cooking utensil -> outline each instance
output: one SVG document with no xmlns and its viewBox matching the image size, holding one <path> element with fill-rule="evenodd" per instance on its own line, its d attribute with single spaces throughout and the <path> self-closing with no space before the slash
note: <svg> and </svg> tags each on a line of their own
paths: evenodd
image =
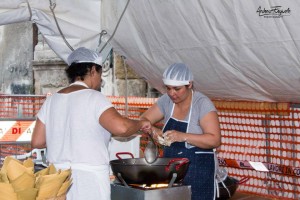
<svg viewBox="0 0 300 200">
<path fill-rule="evenodd" d="M 148 142 L 144 152 L 145 159 L 147 163 L 151 164 L 155 162 L 157 160 L 158 156 L 158 148 L 151 134 L 149 132 L 148 134 Z"/>
<path fill-rule="evenodd" d="M 115 176 L 118 177 L 118 173 L 120 174 L 127 184 L 148 184 L 146 185 L 161 183 L 167 183 L 169 184 L 172 179 L 174 173 L 178 174 L 177 175 L 175 183 L 181 182 L 186 174 L 189 166 L 189 160 L 186 158 L 157 158 L 156 161 L 151 164 L 147 163 L 144 158 L 133 158 L 132 153 L 131 156 L 132 158 L 121 159 L 120 155 L 125 154 L 130 155 L 130 153 L 126 152 L 122 152 L 115 154 L 120 160 L 114 160 L 110 161 L 111 168 Z"/>
</svg>

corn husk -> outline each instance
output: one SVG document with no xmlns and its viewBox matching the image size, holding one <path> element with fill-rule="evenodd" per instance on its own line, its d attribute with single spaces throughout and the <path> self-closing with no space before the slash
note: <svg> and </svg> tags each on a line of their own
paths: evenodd
<svg viewBox="0 0 300 200">
<path fill-rule="evenodd" d="M 63 184 L 71 174 L 71 170 L 69 169 L 70 170 L 58 171 L 58 173 L 41 176 L 38 179 L 36 186 L 39 190 L 37 199 L 42 199 L 56 197 L 59 191 Z"/>
<path fill-rule="evenodd" d="M 34 168 L 34 163 L 32 159 L 30 158 L 27 159 L 23 161 L 23 166 L 27 167 L 28 168 Z"/>
<path fill-rule="evenodd" d="M 0 171 L 1 173 L 5 173 L 5 174 L 7 173 L 8 165 L 10 162 L 10 161 L 20 163 L 18 164 L 22 164 L 22 162 L 18 160 L 13 158 L 13 157 L 8 156 L 6 157 L 5 157 L 2 167 Z"/>
<path fill-rule="evenodd" d="M 0 184 L 1 182 L 4 183 L 9 183 L 9 181 L 6 173 L 4 173 L 0 172 Z"/>
<path fill-rule="evenodd" d="M 65 170 L 56 170 L 55 166 L 52 164 L 48 167 L 34 174 L 34 162 L 29 158 L 22 162 L 12 157 L 6 157 L 3 164 L 2 168 L 0 170 L 0 200 L 66 200 L 66 194 L 72 183 L 71 174 L 71 169 Z"/>
<path fill-rule="evenodd" d="M 15 179 L 16 180 L 11 181 L 11 183 L 13 187 L 15 192 L 16 192 L 27 189 L 28 188 L 34 188 L 35 181 L 35 177 L 34 174 L 29 174 L 26 172 L 25 171 L 22 175 Z"/>
<path fill-rule="evenodd" d="M 13 188 L 11 184 L 7 183 L 0 183 L 0 200 L 18 200 L 17 198 L 17 194 L 15 193 Z"/>
<path fill-rule="evenodd" d="M 49 168 L 49 174 L 53 174 L 57 173 L 57 171 L 54 165 L 52 164 L 50 164 L 48 168 Z"/>
<path fill-rule="evenodd" d="M 3 194 L 1 193 L 5 191 L 10 192 L 14 192 L 14 190 L 11 184 L 9 183 L 0 183 L 0 194 Z"/>
<path fill-rule="evenodd" d="M 17 192 L 17 194 L 18 200 L 36 200 L 37 192 L 38 194 L 38 189 L 34 188 L 28 188 Z"/>
<path fill-rule="evenodd" d="M 44 200 L 66 200 L 66 194 L 52 198 L 48 198 Z"/>
<path fill-rule="evenodd" d="M 64 196 L 62 195 L 66 194 L 72 183 L 72 179 L 68 179 L 70 180 L 65 181 L 62 185 L 57 194 L 57 196 Z"/>
<path fill-rule="evenodd" d="M 8 164 L 7 165 L 7 170 L 6 168 L 8 179 L 11 181 L 15 180 L 17 178 L 23 174 L 25 172 L 29 174 L 33 174 L 34 172 L 33 166 L 28 168 L 26 167 L 21 163 L 14 160 L 10 160 Z"/>
<path fill-rule="evenodd" d="M 41 176 L 48 175 L 49 173 L 49 167 L 45 168 L 35 173 L 36 177 Z"/>
</svg>

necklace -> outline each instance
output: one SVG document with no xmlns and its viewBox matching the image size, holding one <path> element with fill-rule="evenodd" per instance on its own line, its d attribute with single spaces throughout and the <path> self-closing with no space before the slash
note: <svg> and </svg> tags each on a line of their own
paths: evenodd
<svg viewBox="0 0 300 200">
<path fill-rule="evenodd" d="M 74 83 L 70 84 L 70 86 L 73 85 L 79 85 L 83 86 L 87 88 L 89 88 L 89 86 L 85 83 L 81 81 L 75 81 Z"/>
</svg>

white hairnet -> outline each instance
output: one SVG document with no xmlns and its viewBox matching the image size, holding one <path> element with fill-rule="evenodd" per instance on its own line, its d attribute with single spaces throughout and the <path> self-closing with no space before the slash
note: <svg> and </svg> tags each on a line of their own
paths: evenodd
<svg viewBox="0 0 300 200">
<path fill-rule="evenodd" d="M 94 63 L 102 66 L 102 57 L 95 51 L 90 50 L 84 47 L 81 47 L 75 50 L 69 55 L 67 60 L 68 64 L 69 65 L 71 65 L 73 63 Z"/>
<path fill-rule="evenodd" d="M 186 65 L 182 63 L 174 63 L 165 70 L 163 76 L 163 81 L 165 85 L 176 86 L 180 86 L 187 85 L 191 82 L 189 81 L 193 81 L 193 75 L 192 73 Z"/>
</svg>

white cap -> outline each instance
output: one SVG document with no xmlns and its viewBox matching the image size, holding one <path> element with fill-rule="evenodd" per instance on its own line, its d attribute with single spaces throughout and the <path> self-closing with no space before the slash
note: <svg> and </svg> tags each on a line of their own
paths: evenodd
<svg viewBox="0 0 300 200">
<path fill-rule="evenodd" d="M 192 73 L 186 65 L 182 63 L 174 63 L 165 70 L 163 76 L 163 81 L 165 85 L 176 86 L 180 86 L 187 85 L 191 82 L 189 81 L 193 81 L 193 75 Z"/>
<path fill-rule="evenodd" d="M 73 63 L 94 63 L 102 66 L 102 57 L 95 51 L 90 50 L 84 47 L 80 47 L 72 52 L 68 57 L 67 61 L 69 66 Z"/>
</svg>

